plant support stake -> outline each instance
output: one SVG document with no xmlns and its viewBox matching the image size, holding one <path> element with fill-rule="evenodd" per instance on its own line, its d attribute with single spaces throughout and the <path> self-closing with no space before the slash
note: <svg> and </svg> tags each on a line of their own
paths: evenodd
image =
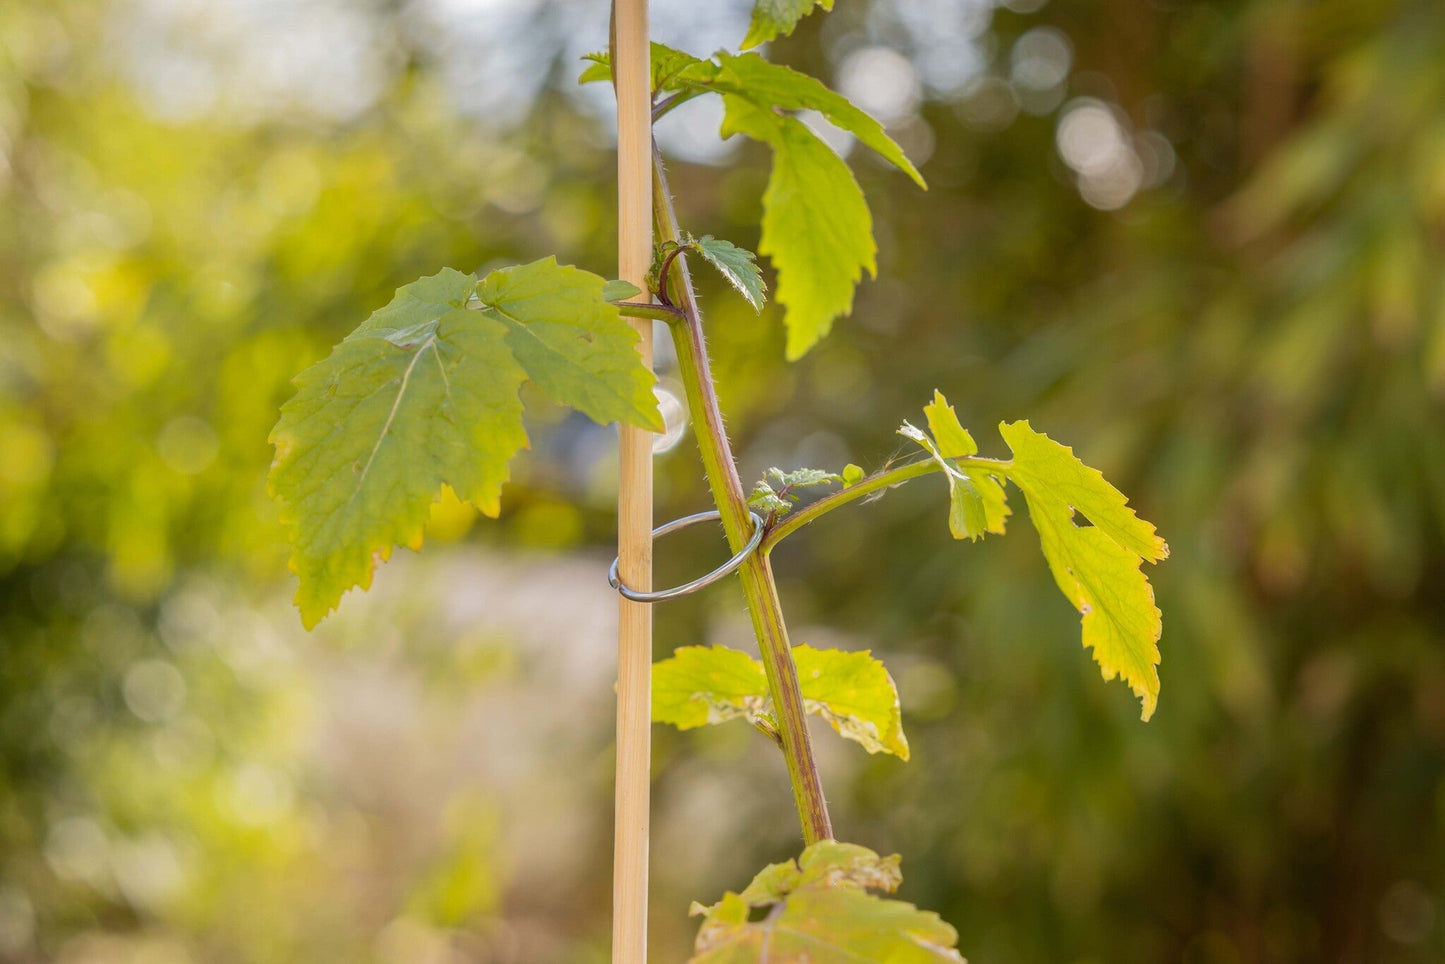
<svg viewBox="0 0 1445 964">
<path fill-rule="evenodd" d="M 649 822 L 652 629 L 651 606 L 619 597 L 612 964 L 646 964 Z M 651 104 L 647 0 L 614 0 L 612 41 L 618 126 L 619 278 L 644 290 L 652 256 Z M 626 584 L 644 591 L 652 589 L 652 433 L 633 425 L 619 424 L 619 574 Z M 648 368 L 652 368 L 652 321 L 632 319 L 640 337 L 639 349 Z"/>
</svg>

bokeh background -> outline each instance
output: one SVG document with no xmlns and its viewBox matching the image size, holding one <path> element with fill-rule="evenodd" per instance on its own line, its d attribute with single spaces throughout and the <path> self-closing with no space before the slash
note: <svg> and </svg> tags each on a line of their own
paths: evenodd
<svg viewBox="0 0 1445 964">
<path fill-rule="evenodd" d="M 831 337 L 797 365 L 784 364 L 779 324 L 703 278 L 715 363 L 746 479 L 773 465 L 877 466 L 904 450 L 892 430 L 942 387 L 992 455 L 998 419 L 1027 417 L 1104 470 L 1168 536 L 1174 556 L 1151 573 L 1165 614 L 1160 712 L 1145 726 L 1126 687 L 1101 682 L 1020 514 L 1007 538 L 954 544 L 936 478 L 818 523 L 775 554 L 795 640 L 874 650 L 897 677 L 914 758 L 905 764 L 817 734 L 839 835 L 905 857 L 904 897 L 944 913 L 974 964 L 1220 964 L 1445 961 L 1445 13 L 1438 0 L 842 0 L 771 53 L 836 85 L 885 121 L 931 181 L 926 195 L 841 137 L 875 211 L 881 271 Z M 613 433 L 539 403 L 499 522 L 440 503 L 422 556 L 403 553 L 311 635 L 290 609 L 283 537 L 264 492 L 268 433 L 293 376 L 415 276 L 558 256 L 610 275 L 615 228 L 610 91 L 577 89 L 578 55 L 605 44 L 606 4 L 593 0 L 6 0 L 0 7 L 0 961 L 76 964 L 602 962 L 608 946 L 614 597 L 603 582 L 614 518 Z M 689 899 L 711 900 L 799 846 L 782 761 L 740 722 L 701 733 L 656 732 L 653 960 L 682 961 L 690 944 Z M 717 110 L 699 100 L 659 128 L 687 227 L 755 246 L 766 155 L 716 138 Z M 726 586 L 658 609 L 658 654 L 701 641 L 749 646 L 741 594 Z M 656 37 L 700 54 L 739 41 L 749 12 L 740 0 L 655 0 Z M 693 444 L 681 421 L 659 461 L 659 519 L 706 507 Z M 717 534 L 691 531 L 662 549 L 659 580 L 695 573 L 718 557 Z"/>
</svg>

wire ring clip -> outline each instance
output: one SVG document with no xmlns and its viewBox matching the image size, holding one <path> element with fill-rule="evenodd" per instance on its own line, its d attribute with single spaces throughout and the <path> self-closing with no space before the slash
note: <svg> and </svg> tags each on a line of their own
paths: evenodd
<svg viewBox="0 0 1445 964">
<path fill-rule="evenodd" d="M 757 512 L 749 511 L 753 525 L 753 533 L 748 543 L 739 552 L 717 569 L 687 583 L 668 589 L 646 592 L 635 591 L 622 583 L 619 574 L 620 559 L 614 559 L 608 574 L 608 583 L 624 597 L 634 602 L 654 603 L 693 593 L 714 583 L 735 572 L 758 547 L 764 534 L 765 522 Z M 651 534 L 655 538 L 672 533 L 699 522 L 721 519 L 719 510 L 711 510 L 679 518 L 657 527 Z"/>
</svg>

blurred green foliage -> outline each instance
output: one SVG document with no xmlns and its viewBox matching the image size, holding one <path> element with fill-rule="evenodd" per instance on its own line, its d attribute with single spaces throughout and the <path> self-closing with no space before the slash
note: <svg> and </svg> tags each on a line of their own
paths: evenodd
<svg viewBox="0 0 1445 964">
<path fill-rule="evenodd" d="M 719 280 L 702 278 L 721 393 L 747 477 L 773 466 L 877 464 L 902 451 L 892 430 L 941 387 L 970 426 L 1025 417 L 1105 471 L 1170 541 L 1174 557 L 1152 574 L 1165 617 L 1160 710 L 1146 727 L 1124 688 L 1100 686 L 1069 611 L 1027 539 L 956 546 L 938 524 L 930 479 L 809 528 L 775 556 L 796 641 L 872 648 L 897 677 L 913 759 L 908 764 L 839 745 L 822 758 L 838 828 L 852 841 L 906 857 L 903 898 L 940 911 L 974 962 L 1432 962 L 1445 956 L 1445 288 L 1445 10 L 1434 2 L 987 3 L 847 0 L 771 52 L 870 104 L 922 164 L 929 193 L 854 150 L 879 237 L 879 280 L 860 287 L 854 314 L 798 366 L 787 366 L 775 307 L 759 318 Z M 245 4 L 10 0 L 0 13 L 0 961 L 592 961 L 606 956 L 610 599 L 602 582 L 612 521 L 608 435 L 534 404 L 534 445 L 493 524 L 451 501 L 436 510 L 427 558 L 396 561 L 313 637 L 296 626 L 275 512 L 264 497 L 268 431 L 295 374 L 416 276 L 533 260 L 546 254 L 609 275 L 614 226 L 606 112 L 573 87 L 576 53 L 598 46 L 606 17 L 566 4 L 494 5 L 485 26 L 434 27 L 455 4 Z M 656 959 L 674 960 L 690 942 L 686 900 L 713 899 L 798 848 L 783 768 L 762 739 L 742 728 L 657 736 Z M 679 163 L 672 174 L 685 226 L 755 248 L 767 157 L 745 147 L 734 169 Z M 700 641 L 740 643 L 741 604 L 724 588 L 659 611 L 659 656 Z M 701 508 L 705 494 L 688 441 L 659 460 L 659 518 Z M 521 37 L 540 69 L 515 81 L 504 117 L 456 65 L 502 63 Z M 703 14 L 656 5 L 663 40 L 705 55 Z M 712 558 L 718 548 L 701 532 L 667 547 Z M 749 11 L 724 5 L 732 33 L 741 38 Z M 306 30 L 327 41 L 306 60 Z"/>
</svg>

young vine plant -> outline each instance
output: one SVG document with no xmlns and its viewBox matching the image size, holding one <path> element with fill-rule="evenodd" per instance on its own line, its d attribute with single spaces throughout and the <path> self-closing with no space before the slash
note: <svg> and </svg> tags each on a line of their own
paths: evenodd
<svg viewBox="0 0 1445 964">
<path fill-rule="evenodd" d="M 528 445 L 519 390 L 526 381 L 596 421 L 662 431 L 652 375 L 642 364 L 628 317 L 666 320 L 671 326 L 707 481 L 734 552 L 752 536 L 752 512 L 766 520 L 760 545 L 738 570 L 763 659 L 724 647 L 685 646 L 654 666 L 653 719 L 684 729 L 744 719 L 772 738 L 786 758 L 806 847 L 797 859 L 766 867 L 744 888 L 692 912 L 703 917 L 691 961 L 701 964 L 766 961 L 960 961 L 955 930 L 936 915 L 888 896 L 900 885 L 899 859 L 835 840 L 805 720 L 812 713 L 870 752 L 909 757 L 894 681 L 872 653 L 821 650 L 789 642 L 769 557 L 777 543 L 830 511 L 926 475 L 941 475 L 948 489 L 948 528 L 959 541 L 1005 534 L 1011 515 L 1009 485 L 1021 491 L 1048 567 L 1064 596 L 1081 613 L 1082 637 L 1107 681 L 1119 676 L 1140 700 L 1145 721 L 1157 706 L 1161 615 L 1141 563 L 1166 559 L 1169 547 L 1102 475 L 1024 420 L 998 426 L 1010 457 L 986 459 L 941 392 L 923 407 L 922 428 L 905 420 L 898 432 L 919 447 L 919 459 L 873 472 L 851 464 L 836 471 L 774 468 L 745 495 L 723 426 L 686 258 L 691 254 L 718 271 L 757 312 L 764 307 L 765 285 L 754 255 L 722 239 L 684 234 L 677 225 L 661 157 L 654 152 L 656 253 L 647 292 L 548 258 L 478 276 L 447 268 L 404 286 L 319 362 L 300 374 L 270 438 L 276 449 L 268 484 L 289 533 L 301 620 L 311 629 L 354 587 L 369 588 L 376 567 L 397 545 L 420 550 L 431 506 L 448 487 L 487 516 L 498 516 L 511 460 Z M 923 177 L 878 122 L 816 79 L 747 52 L 700 57 L 653 43 L 650 71 L 655 121 L 693 97 L 721 96 L 724 138 L 740 133 L 772 149 L 758 248 L 774 267 L 789 360 L 802 358 L 852 306 L 855 286 L 877 268 L 869 207 L 848 166 L 797 115 L 816 110 L 924 187 Z M 786 34 L 822 0 L 759 0 L 743 48 Z M 590 55 L 582 83 L 611 80 L 609 55 Z M 802 490 L 826 492 L 800 508 Z"/>
</svg>

